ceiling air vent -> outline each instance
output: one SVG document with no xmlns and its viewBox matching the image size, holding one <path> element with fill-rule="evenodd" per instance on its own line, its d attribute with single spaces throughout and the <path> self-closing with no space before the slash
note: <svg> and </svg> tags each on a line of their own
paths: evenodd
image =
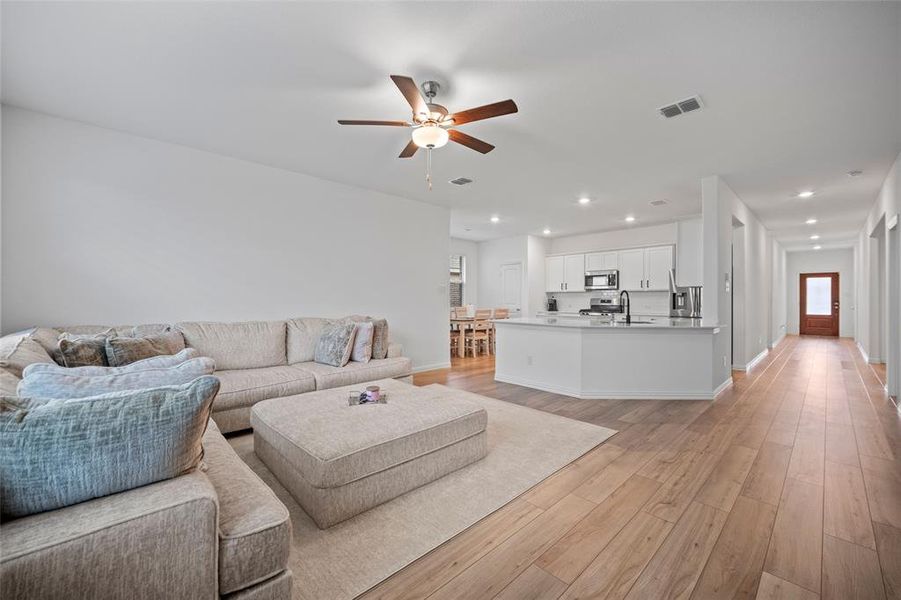
<svg viewBox="0 0 901 600">
<path fill-rule="evenodd" d="M 652 206 L 658 207 L 661 206 L 668 204 L 668 201 L 664 199 L 661 199 L 657 200 L 653 200 L 648 203 Z"/>
<path fill-rule="evenodd" d="M 470 179 L 465 177 L 458 177 L 460 178 L 453 179 L 448 182 L 455 185 L 461 186 L 469 184 L 473 182 L 474 181 Z"/>
<path fill-rule="evenodd" d="M 696 111 L 703 107 L 700 97 L 694 96 L 660 108 L 657 110 L 664 118 L 672 118 L 685 113 Z"/>
</svg>

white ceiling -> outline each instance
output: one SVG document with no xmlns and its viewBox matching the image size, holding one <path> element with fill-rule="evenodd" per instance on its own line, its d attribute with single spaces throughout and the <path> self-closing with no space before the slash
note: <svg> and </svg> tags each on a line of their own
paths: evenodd
<svg viewBox="0 0 901 600">
<path fill-rule="evenodd" d="M 555 235 L 620 228 L 627 213 L 636 215 L 638 226 L 700 213 L 700 177 L 719 173 L 788 247 L 805 247 L 815 229 L 824 245 L 846 243 L 858 230 L 901 144 L 901 6 L 897 3 L 256 3 L 64 3 L 2 2 L 2 100 L 10 104 L 450 207 L 453 235 L 479 240 L 551 229 Z M 436 78 L 445 88 L 438 100 L 454 111 L 513 97 L 520 113 L 460 127 L 498 147 L 485 156 L 453 144 L 434 153 L 435 190 L 426 190 L 424 152 L 411 161 L 395 158 L 407 141 L 407 129 L 337 126 L 335 119 L 406 119 L 410 111 L 387 75 L 408 73 L 418 81 Z M 657 117 L 655 108 L 696 94 L 706 103 L 705 111 L 667 120 Z M 808 187 L 818 192 L 811 200 L 792 199 L 790 195 Z M 458 175 L 476 182 L 460 189 L 445 182 Z M 582 193 L 595 200 L 587 209 L 575 204 Z M 845 172 L 861 168 L 865 175 L 851 180 Z M 810 216 L 820 219 L 815 228 L 802 224 Z M 668 199 L 666 207 L 648 206 L 655 199 Z M 494 213 L 502 218 L 495 226 L 487 221 Z"/>
</svg>

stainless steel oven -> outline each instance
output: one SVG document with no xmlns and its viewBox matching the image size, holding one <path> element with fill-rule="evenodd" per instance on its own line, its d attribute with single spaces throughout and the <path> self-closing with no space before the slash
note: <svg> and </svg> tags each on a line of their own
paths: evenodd
<svg viewBox="0 0 901 600">
<path fill-rule="evenodd" d="M 618 270 L 597 270 L 593 271 L 586 271 L 585 276 L 585 290 L 615 290 L 619 289 L 619 274 Z"/>
</svg>

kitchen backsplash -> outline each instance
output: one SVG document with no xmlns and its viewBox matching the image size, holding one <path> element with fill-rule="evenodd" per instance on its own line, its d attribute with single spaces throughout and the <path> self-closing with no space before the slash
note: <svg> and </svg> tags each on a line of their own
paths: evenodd
<svg viewBox="0 0 901 600">
<path fill-rule="evenodd" d="M 632 303 L 631 314 L 658 315 L 665 316 L 669 314 L 670 292 L 630 292 L 630 298 Z M 552 296 L 557 299 L 558 311 L 563 312 L 575 312 L 589 307 L 591 297 L 597 297 L 597 293 L 587 292 L 570 292 L 568 293 L 547 293 L 548 298 Z"/>
</svg>

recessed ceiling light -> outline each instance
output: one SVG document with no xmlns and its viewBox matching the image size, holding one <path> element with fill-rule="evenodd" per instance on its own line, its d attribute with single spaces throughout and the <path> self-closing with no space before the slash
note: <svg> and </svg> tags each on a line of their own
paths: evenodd
<svg viewBox="0 0 901 600">
<path fill-rule="evenodd" d="M 625 219 L 626 222 L 634 222 L 636 218 L 635 217 L 630 215 L 631 216 L 627 216 Z"/>
<path fill-rule="evenodd" d="M 812 240 L 816 240 L 820 239 L 820 236 L 815 234 L 813 235 L 811 235 L 810 238 Z"/>
<path fill-rule="evenodd" d="M 817 223 L 817 219 L 815 218 L 809 218 L 811 219 L 807 219 L 805 223 L 809 225 L 815 224 Z"/>
<path fill-rule="evenodd" d="M 591 199 L 587 197 L 582 197 L 578 199 L 578 203 L 582 205 L 586 205 L 590 203 Z"/>
<path fill-rule="evenodd" d="M 542 233 L 545 235 L 550 235 L 551 231 L 550 229 L 546 228 L 545 228 Z"/>
<path fill-rule="evenodd" d="M 491 223 L 498 223 L 500 220 L 501 219 L 497 216 L 492 216 L 490 219 Z"/>
<path fill-rule="evenodd" d="M 856 177 L 860 176 L 863 172 L 864 171 L 858 170 L 852 170 L 847 172 L 848 177 Z"/>
<path fill-rule="evenodd" d="M 819 250 L 823 247 L 820 245 L 816 245 L 812 247 L 815 250 Z"/>
<path fill-rule="evenodd" d="M 798 199 L 799 198 L 804 198 L 804 199 L 812 197 L 814 194 L 814 192 L 809 190 L 805 190 L 797 194 Z"/>
</svg>

